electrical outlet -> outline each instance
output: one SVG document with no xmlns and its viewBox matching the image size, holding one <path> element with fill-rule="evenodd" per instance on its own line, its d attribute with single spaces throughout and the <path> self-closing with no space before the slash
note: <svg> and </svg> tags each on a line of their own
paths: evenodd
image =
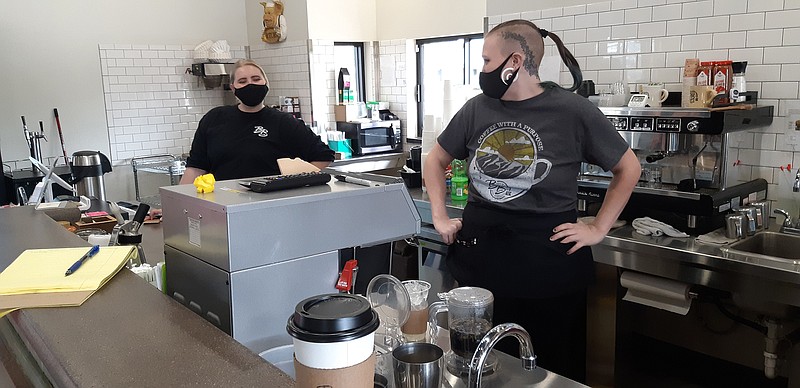
<svg viewBox="0 0 800 388">
<path fill-rule="evenodd" d="M 789 130 L 796 130 L 800 131 L 800 110 L 789 110 L 787 117 L 787 126 Z"/>
<path fill-rule="evenodd" d="M 797 145 L 800 141 L 800 135 L 796 134 L 789 134 L 785 136 L 785 144 L 788 145 Z"/>
</svg>

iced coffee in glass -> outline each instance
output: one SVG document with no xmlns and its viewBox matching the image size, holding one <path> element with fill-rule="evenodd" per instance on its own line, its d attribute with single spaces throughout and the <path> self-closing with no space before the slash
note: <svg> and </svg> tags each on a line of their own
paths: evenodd
<svg viewBox="0 0 800 388">
<path fill-rule="evenodd" d="M 411 303 L 411 312 L 409 318 L 401 329 L 401 330 L 407 342 L 420 342 L 425 341 L 428 318 L 428 294 L 431 287 L 430 283 L 420 280 L 408 280 L 402 282 L 408 292 Z"/>
</svg>

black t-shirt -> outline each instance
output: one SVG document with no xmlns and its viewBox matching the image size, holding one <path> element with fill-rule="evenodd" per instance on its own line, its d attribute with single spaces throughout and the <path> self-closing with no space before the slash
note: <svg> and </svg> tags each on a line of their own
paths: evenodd
<svg viewBox="0 0 800 388">
<path fill-rule="evenodd" d="M 577 178 L 582 162 L 589 162 L 608 170 L 615 166 L 629 147 L 602 112 L 585 98 L 556 87 L 546 86 L 544 93 L 523 101 L 500 101 L 481 94 L 469 100 L 453 118 L 437 140 L 442 148 L 457 159 L 468 159 L 469 201 L 482 203 L 506 210 L 520 210 L 532 213 L 559 213 L 575 209 L 577 200 Z"/>
<path fill-rule="evenodd" d="M 267 107 L 256 113 L 248 113 L 240 111 L 237 106 L 221 106 L 211 110 L 200 120 L 187 161 L 187 166 L 201 169 L 213 174 L 216 180 L 238 179 L 281 174 L 276 159 L 285 158 L 299 158 L 306 161 L 334 161 L 334 152 L 301 122 L 290 114 Z"/>
</svg>

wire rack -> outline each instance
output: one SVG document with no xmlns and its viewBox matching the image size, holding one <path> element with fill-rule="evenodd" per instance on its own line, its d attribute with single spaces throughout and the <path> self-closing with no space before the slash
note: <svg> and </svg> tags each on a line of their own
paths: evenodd
<svg viewBox="0 0 800 388">
<path fill-rule="evenodd" d="M 143 203 L 147 203 L 148 205 L 160 208 L 160 197 L 158 194 L 150 196 L 142 196 L 140 189 L 140 173 L 146 173 L 164 175 L 169 175 L 170 185 L 178 185 L 185 170 L 185 161 L 181 160 L 175 156 L 167 154 L 133 158 L 131 164 L 133 170 L 136 200 Z"/>
</svg>

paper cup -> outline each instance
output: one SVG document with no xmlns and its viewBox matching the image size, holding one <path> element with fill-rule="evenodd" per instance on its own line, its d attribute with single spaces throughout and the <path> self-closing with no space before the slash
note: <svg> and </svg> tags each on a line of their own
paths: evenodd
<svg viewBox="0 0 800 388">
<path fill-rule="evenodd" d="M 325 382 L 332 386 L 344 376 L 363 376 L 347 385 L 354 387 L 372 387 L 374 364 L 374 334 L 379 325 L 378 315 L 371 307 L 369 301 L 360 296 L 347 294 L 327 294 L 304 299 L 295 307 L 295 313 L 288 319 L 287 332 L 292 336 L 295 354 L 295 367 L 297 374 L 297 381 L 313 381 L 317 384 Z M 371 373 L 360 373 L 362 369 Z"/>
</svg>

